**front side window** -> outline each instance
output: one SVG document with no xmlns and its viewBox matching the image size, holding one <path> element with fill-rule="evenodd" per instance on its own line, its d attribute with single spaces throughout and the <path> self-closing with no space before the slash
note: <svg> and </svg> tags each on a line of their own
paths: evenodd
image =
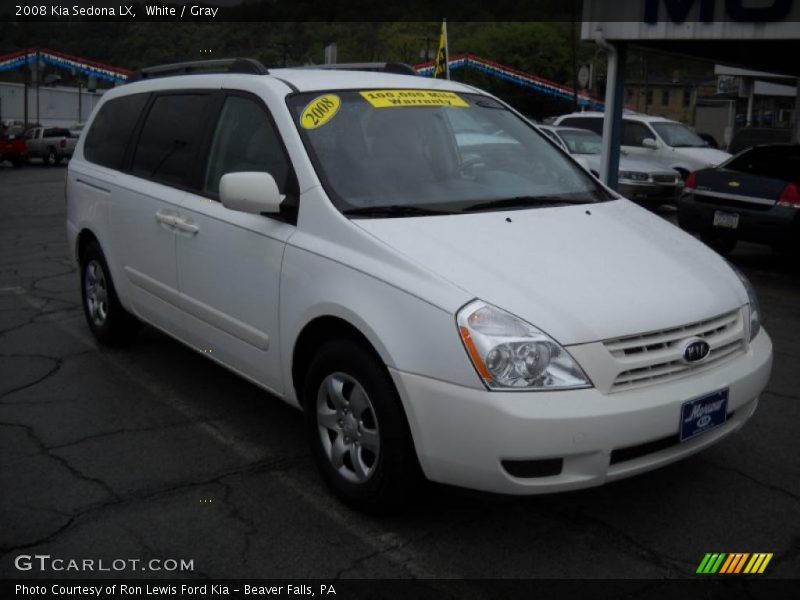
<svg viewBox="0 0 800 600">
<path fill-rule="evenodd" d="M 265 111 L 258 103 L 251 99 L 238 96 L 229 96 L 225 101 L 215 130 L 203 183 L 203 190 L 213 195 L 218 194 L 220 180 L 225 173 L 248 171 L 268 172 L 273 176 L 281 193 L 286 195 L 291 187 L 292 172 L 277 133 Z"/>
<path fill-rule="evenodd" d="M 626 120 L 623 122 L 622 145 L 643 147 L 643 140 L 649 138 L 654 140 L 654 135 L 646 125 L 634 121 Z"/>
<path fill-rule="evenodd" d="M 426 90 L 366 90 L 293 95 L 288 101 L 299 131 L 332 200 L 346 214 L 366 214 L 373 209 L 390 207 L 406 216 L 425 212 L 457 212 L 602 201 L 610 198 L 587 173 L 557 150 L 530 124 L 493 99 L 478 95 Z"/>
<path fill-rule="evenodd" d="M 197 149 L 200 142 L 201 128 L 210 99 L 210 95 L 200 94 L 173 94 L 156 97 L 144 123 L 134 156 L 132 167 L 132 174 L 168 184 L 186 186 L 191 185 L 191 173 L 196 160 Z"/>
<path fill-rule="evenodd" d="M 652 126 L 666 144 L 672 147 L 705 147 L 709 145 L 687 127 L 681 123 L 664 121 L 662 122 L 655 122 L 651 123 Z"/>
</svg>

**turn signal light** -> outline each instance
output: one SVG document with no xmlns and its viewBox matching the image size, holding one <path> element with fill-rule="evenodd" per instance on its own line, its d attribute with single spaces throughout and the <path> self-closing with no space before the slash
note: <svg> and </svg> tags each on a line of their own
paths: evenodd
<svg viewBox="0 0 800 600">
<path fill-rule="evenodd" d="M 781 206 L 791 206 L 796 208 L 800 208 L 800 189 L 798 189 L 798 185 L 794 183 L 789 183 L 784 189 L 779 198 L 778 205 Z"/>
<path fill-rule="evenodd" d="M 695 173 L 690 173 L 687 177 L 684 183 L 684 191 L 691 191 L 696 189 L 696 177 Z"/>
</svg>

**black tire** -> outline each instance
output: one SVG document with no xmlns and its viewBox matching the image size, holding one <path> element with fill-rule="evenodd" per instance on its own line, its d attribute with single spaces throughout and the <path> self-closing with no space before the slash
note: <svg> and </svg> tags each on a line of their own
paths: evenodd
<svg viewBox="0 0 800 600">
<path fill-rule="evenodd" d="M 52 148 L 48 148 L 47 153 L 44 159 L 45 165 L 49 166 L 53 166 L 57 165 L 59 161 L 58 156 L 54 148 L 50 147 Z"/>
<path fill-rule="evenodd" d="M 103 344 L 109 346 L 118 346 L 131 342 L 140 325 L 139 321 L 124 309 L 120 303 L 103 252 L 97 242 L 91 242 L 86 248 L 81 256 L 80 265 L 82 302 L 87 322 L 94 336 Z M 99 301 L 99 297 L 104 297 L 104 302 Z"/>
<path fill-rule="evenodd" d="M 708 234 L 702 234 L 701 239 L 705 244 L 714 250 L 719 254 L 723 256 L 729 255 L 735 247 L 737 243 L 737 239 L 732 236 Z"/>
<path fill-rule="evenodd" d="M 360 344 L 349 339 L 329 341 L 321 347 L 311 362 L 305 379 L 303 396 L 307 435 L 314 459 L 326 482 L 336 495 L 348 504 L 362 511 L 373 514 L 395 513 L 406 506 L 424 479 L 418 463 L 406 417 L 393 383 L 386 369 L 374 353 Z M 340 415 L 331 399 L 328 383 L 336 384 L 339 378 L 343 381 L 341 399 L 346 399 L 350 410 L 339 423 L 338 430 L 325 428 L 320 421 L 320 411 L 331 411 Z M 338 440 L 346 445 L 348 430 L 352 438 L 349 450 L 341 453 L 343 463 L 337 470 L 331 457 Z M 356 416 L 358 409 L 356 398 L 356 384 L 365 393 L 369 407 Z M 359 442 L 356 437 L 366 440 L 368 431 L 373 441 L 377 439 L 377 452 L 368 449 L 368 441 Z M 363 465 L 361 475 L 356 472 L 353 455 Z M 358 481 L 364 474 L 364 466 L 370 471 L 367 478 Z M 327 448 L 322 435 L 327 437 Z"/>
<path fill-rule="evenodd" d="M 14 157 L 16 158 L 11 159 L 12 166 L 15 168 L 20 168 L 24 163 L 25 162 L 23 158 L 19 157 Z"/>
</svg>

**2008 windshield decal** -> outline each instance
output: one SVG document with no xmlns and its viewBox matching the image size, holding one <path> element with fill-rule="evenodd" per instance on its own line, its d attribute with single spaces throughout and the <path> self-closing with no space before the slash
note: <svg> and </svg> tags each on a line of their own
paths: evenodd
<svg viewBox="0 0 800 600">
<path fill-rule="evenodd" d="M 306 129 L 315 129 L 329 122 L 335 115 L 338 111 L 341 105 L 341 101 L 339 97 L 333 94 L 327 94 L 315 98 L 305 107 L 301 114 L 300 121 L 301 126 Z"/>
</svg>

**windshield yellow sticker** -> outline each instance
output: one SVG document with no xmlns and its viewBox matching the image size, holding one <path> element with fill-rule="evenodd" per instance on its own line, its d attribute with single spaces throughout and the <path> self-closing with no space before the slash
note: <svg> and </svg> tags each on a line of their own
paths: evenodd
<svg viewBox="0 0 800 600">
<path fill-rule="evenodd" d="M 431 90 L 397 89 L 393 90 L 373 90 L 359 92 L 374 108 L 420 106 L 438 106 L 469 107 L 468 103 L 455 93 L 451 92 Z"/>
<path fill-rule="evenodd" d="M 302 112 L 300 119 L 301 126 L 306 129 L 315 129 L 329 122 L 335 115 L 338 111 L 341 105 L 341 100 L 337 95 L 331 94 L 326 94 L 315 98 L 306 106 Z"/>
</svg>

